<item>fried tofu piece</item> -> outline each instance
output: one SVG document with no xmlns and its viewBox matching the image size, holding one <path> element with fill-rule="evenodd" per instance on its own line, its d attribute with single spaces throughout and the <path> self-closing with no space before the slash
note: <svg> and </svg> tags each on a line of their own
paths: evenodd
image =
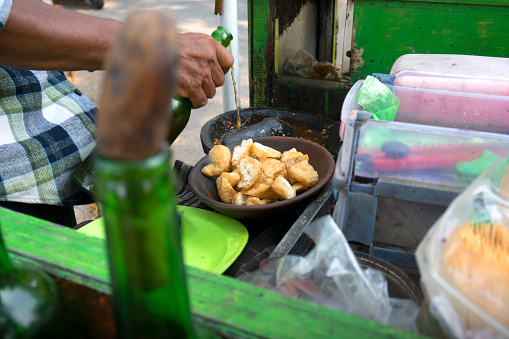
<svg viewBox="0 0 509 339">
<path fill-rule="evenodd" d="M 270 147 L 264 145 L 257 142 L 254 142 L 251 149 L 252 154 L 256 156 L 261 159 L 272 158 L 279 159 L 281 156 L 281 152 L 278 151 Z"/>
<path fill-rule="evenodd" d="M 292 178 L 288 175 L 288 172 L 285 165 L 285 169 L 282 173 L 281 171 L 281 176 L 282 176 L 292 185 L 298 182 Z"/>
<path fill-rule="evenodd" d="M 270 178 L 273 179 L 277 178 L 277 176 L 282 175 L 286 172 L 286 168 L 285 164 L 276 159 L 272 158 L 268 158 L 263 160 L 262 161 L 262 167 L 264 175 L 265 175 Z"/>
<path fill-rule="evenodd" d="M 264 159 L 261 159 L 255 155 L 251 153 L 251 156 L 249 157 L 255 158 L 253 159 L 260 161 Z"/>
<path fill-rule="evenodd" d="M 245 205 L 264 205 L 272 201 L 265 199 L 260 199 L 256 197 L 247 197 L 245 203 Z"/>
<path fill-rule="evenodd" d="M 223 172 L 221 175 L 221 177 L 225 178 L 230 184 L 233 188 L 234 187 L 239 183 L 241 179 L 241 175 L 239 170 L 237 169 L 232 172 Z"/>
<path fill-rule="evenodd" d="M 292 148 L 292 149 L 286 151 L 282 153 L 282 157 L 281 155 L 280 161 L 284 163 L 289 159 L 290 155 L 296 152 L 297 152 L 296 148 Z"/>
<path fill-rule="evenodd" d="M 269 178 L 264 179 L 266 180 L 260 180 L 254 184 L 249 188 L 245 190 L 241 191 L 245 195 L 257 197 L 261 199 L 270 199 L 275 198 L 277 199 L 278 197 L 271 188 L 271 186 L 274 180 Z"/>
<path fill-rule="evenodd" d="M 258 197 L 261 199 L 266 199 L 271 201 L 272 202 L 276 201 L 281 200 L 281 199 L 278 193 L 275 192 L 271 184 L 271 186 L 265 193 Z"/>
<path fill-rule="evenodd" d="M 292 187 L 296 193 L 300 193 L 299 192 L 307 189 L 308 187 L 301 183 L 297 182 L 298 183 L 292 184 Z"/>
<path fill-rule="evenodd" d="M 261 199 L 267 199 L 272 201 L 276 201 L 280 199 L 279 195 L 273 190 L 271 186 L 274 181 L 274 179 L 269 178 L 262 174 L 261 178 L 251 186 L 249 189 L 241 191 L 244 193 Z"/>
<path fill-rule="evenodd" d="M 220 176 L 216 180 L 216 185 L 218 193 L 219 196 L 222 202 L 231 204 L 233 200 L 233 198 L 237 193 L 235 190 L 226 179 Z"/>
<path fill-rule="evenodd" d="M 232 200 L 232 204 L 237 205 L 245 205 L 246 200 L 248 197 L 248 196 L 240 192 L 236 193 L 238 194 L 235 194 Z"/>
<path fill-rule="evenodd" d="M 221 145 L 215 145 L 208 153 L 212 163 L 202 168 L 201 172 L 205 175 L 210 176 L 215 176 L 219 175 L 224 172 L 229 172 L 231 165 L 231 153 L 228 147 Z"/>
<path fill-rule="evenodd" d="M 318 173 L 314 169 L 309 163 L 308 161 L 300 161 L 292 166 L 288 169 L 288 173 L 290 177 L 303 184 L 308 187 L 312 186 L 318 182 Z"/>
<path fill-rule="evenodd" d="M 262 174 L 258 181 L 258 182 L 268 184 L 269 186 L 273 183 L 274 179 L 271 178 L 266 176 L 263 172 L 262 170 Z"/>
<path fill-rule="evenodd" d="M 297 163 L 305 160 L 309 160 L 309 156 L 298 151 L 294 148 L 290 150 L 283 153 L 280 159 L 282 163 L 285 163 L 287 170 L 292 166 Z"/>
<path fill-rule="evenodd" d="M 231 162 L 233 166 L 237 167 L 239 163 L 242 158 L 247 157 L 251 155 L 251 150 L 253 143 L 252 139 L 246 139 L 248 140 L 243 140 L 240 145 L 234 147 L 234 149 L 233 154 L 231 158 Z"/>
<path fill-rule="evenodd" d="M 240 172 L 242 179 L 236 186 L 240 189 L 247 189 L 251 187 L 256 181 L 258 181 L 262 174 L 262 165 L 259 161 L 254 159 L 250 157 L 243 157 L 238 164 L 238 168 Z"/>
<path fill-rule="evenodd" d="M 271 186 L 272 189 L 279 195 L 281 199 L 285 200 L 290 199 L 296 196 L 296 192 L 293 189 L 289 182 L 282 176 L 278 176 L 274 181 L 274 182 Z"/>
</svg>

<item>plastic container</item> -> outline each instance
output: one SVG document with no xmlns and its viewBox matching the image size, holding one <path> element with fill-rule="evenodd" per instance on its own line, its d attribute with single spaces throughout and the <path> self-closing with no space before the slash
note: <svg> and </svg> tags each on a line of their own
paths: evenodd
<svg viewBox="0 0 509 339">
<path fill-rule="evenodd" d="M 390 74 L 395 76 L 393 85 L 473 93 L 495 95 L 509 96 L 509 58 L 505 58 L 465 55 L 424 54 L 409 54 L 399 57 L 393 65 Z"/>
<path fill-rule="evenodd" d="M 509 58 L 490 57 L 482 56 L 447 54 L 409 54 L 399 57 L 393 65 L 390 74 L 395 76 L 394 85 L 424 88 L 448 90 L 464 92 L 500 95 L 509 95 Z"/>
<path fill-rule="evenodd" d="M 333 214 L 337 223 L 344 232 L 347 240 L 361 244 L 369 249 L 369 253 L 384 259 L 400 267 L 415 268 L 413 252 L 431 225 L 437 220 L 454 197 L 460 193 L 488 166 L 495 160 L 509 157 L 509 135 L 475 131 L 370 119 L 370 114 L 358 110 L 356 119 L 351 118 L 346 121 L 347 126 L 344 141 L 337 160 L 332 184 L 338 191 L 338 198 Z"/>
<path fill-rule="evenodd" d="M 509 58 L 502 58 L 473 55 L 445 54 L 406 54 L 399 57 L 392 66 L 390 74 L 400 77 L 401 75 L 419 73 L 434 77 L 454 77 L 468 79 L 483 79 L 490 80 L 509 81 Z M 479 86 L 475 93 L 484 93 L 484 88 Z M 439 89 L 452 90 L 452 88 L 444 87 L 445 88 L 429 87 Z"/>
<path fill-rule="evenodd" d="M 401 100 L 396 116 L 395 121 L 434 126 L 448 127 L 498 133 L 509 134 L 509 96 L 494 95 L 430 89 L 392 85 L 385 85 Z M 364 81 L 359 79 L 347 94 L 342 107 L 341 121 L 345 123 L 349 119 L 349 115 L 355 116 L 356 111 L 365 109 L 356 102 L 356 95 Z"/>
<path fill-rule="evenodd" d="M 429 312 L 421 323 L 423 329 L 437 330 L 430 318 L 438 319 L 441 328 L 451 338 L 509 338 L 509 299 L 508 250 L 509 228 L 507 222 L 509 214 L 509 166 L 500 161 L 495 163 L 481 175 L 449 205 L 445 213 L 435 222 L 419 245 L 415 253 L 421 275 L 421 284 L 426 300 L 425 310 Z"/>
<path fill-rule="evenodd" d="M 395 122 L 369 120 L 360 128 L 358 138 L 355 142 L 357 149 L 352 149 L 351 144 L 354 140 L 345 139 L 342 149 L 353 151 L 355 163 L 350 163 L 351 158 L 345 153 L 341 156 L 336 167 L 335 181 L 341 181 L 343 176 L 340 172 L 342 165 L 345 169 L 354 166 L 353 176 L 370 178 L 387 177 L 394 179 L 410 181 L 414 184 L 435 184 L 453 187 L 465 187 L 490 164 L 490 159 L 500 158 L 505 160 L 509 155 L 509 135 L 455 129 Z"/>
<path fill-rule="evenodd" d="M 415 268 L 414 250 L 431 226 L 443 213 L 452 200 L 459 194 L 492 162 L 509 157 L 509 97 L 502 96 L 387 85 L 401 101 L 395 121 L 372 120 L 372 115 L 356 102 L 356 96 L 363 80 L 355 83 L 344 100 L 341 119 L 344 127 L 343 144 L 337 159 L 333 183 L 338 192 L 338 198 L 333 214 L 337 224 L 343 231 L 347 240 L 364 246 L 371 254 L 384 259 L 399 267 Z"/>
<path fill-rule="evenodd" d="M 473 93 L 509 96 L 509 79 L 503 79 L 480 77 L 470 77 L 458 75 L 449 75 L 426 72 L 407 71 L 396 74 L 394 80 L 394 85 L 402 86 L 423 88 L 444 90 Z"/>
</svg>

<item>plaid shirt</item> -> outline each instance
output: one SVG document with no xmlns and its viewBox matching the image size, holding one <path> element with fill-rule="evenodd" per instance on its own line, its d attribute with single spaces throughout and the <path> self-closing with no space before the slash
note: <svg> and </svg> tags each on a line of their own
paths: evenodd
<svg viewBox="0 0 509 339">
<path fill-rule="evenodd" d="M 55 205 L 76 205 L 89 203 L 90 199 L 73 178 L 73 173 L 82 161 L 89 156 L 95 146 L 94 104 L 71 83 L 62 72 L 48 71 L 32 71 L 0 66 L 0 201 L 8 201 L 30 203 L 39 203 Z M 0 34 L 9 14 L 13 0 L 0 0 Z"/>
</svg>

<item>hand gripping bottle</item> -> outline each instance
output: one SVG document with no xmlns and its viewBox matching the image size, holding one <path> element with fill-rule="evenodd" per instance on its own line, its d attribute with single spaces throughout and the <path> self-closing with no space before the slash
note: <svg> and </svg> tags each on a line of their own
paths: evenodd
<svg viewBox="0 0 509 339">
<path fill-rule="evenodd" d="M 190 100 L 186 98 L 177 95 L 172 99 L 171 106 L 171 113 L 169 129 L 169 133 L 167 139 L 168 143 L 171 145 L 184 129 L 188 123 L 191 113 L 192 104 Z M 226 48 L 228 47 L 233 37 L 231 33 L 221 26 L 219 26 L 212 34 L 213 38 Z"/>
</svg>

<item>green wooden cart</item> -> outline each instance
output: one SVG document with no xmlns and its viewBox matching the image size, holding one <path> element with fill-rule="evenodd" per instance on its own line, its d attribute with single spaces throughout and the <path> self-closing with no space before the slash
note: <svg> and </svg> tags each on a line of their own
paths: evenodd
<svg viewBox="0 0 509 339">
<path fill-rule="evenodd" d="M 354 81 L 375 72 L 388 73 L 394 61 L 401 55 L 411 53 L 451 53 L 506 57 L 509 53 L 506 43 L 509 39 L 509 0 L 357 0 L 249 0 L 250 103 L 254 107 L 274 107 L 289 108 L 327 116 L 339 121 L 341 102 Z M 229 338 L 409 338 L 418 336 L 389 326 L 304 301 L 281 297 L 277 293 L 247 284 L 229 277 L 216 275 L 188 267 L 186 271 L 193 319 L 196 324 Z M 49 273 L 57 283 L 67 318 L 78 337 L 115 338 L 115 333 L 105 241 L 54 224 L 0 208 L 0 220 L 6 244 L 14 260 L 38 267 Z M 329 81 L 284 75 L 280 70 L 291 53 L 286 48 L 291 45 L 296 49 L 305 49 L 312 52 L 317 59 L 333 63 L 342 67 L 342 81 Z M 309 205 L 317 212 L 329 213 L 327 206 L 332 190 L 330 186 L 321 206 Z M 290 230 L 297 232 L 306 224 L 302 220 Z M 283 244 L 276 249 L 282 253 L 287 253 L 289 244 Z M 320 213 L 313 213 L 311 220 Z"/>
</svg>

